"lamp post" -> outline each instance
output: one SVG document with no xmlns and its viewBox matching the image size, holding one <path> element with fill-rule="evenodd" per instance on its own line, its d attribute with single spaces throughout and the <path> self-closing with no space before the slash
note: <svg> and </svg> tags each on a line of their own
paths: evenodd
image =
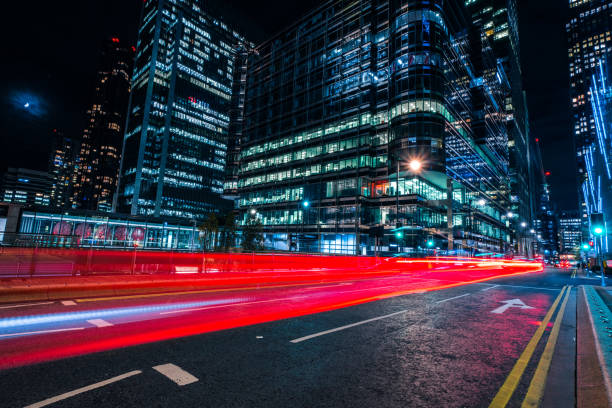
<svg viewBox="0 0 612 408">
<path fill-rule="evenodd" d="M 592 229 L 594 235 L 599 238 L 599 244 L 597 248 L 597 254 L 601 269 L 601 286 L 604 287 L 606 286 L 605 282 L 604 273 L 604 267 L 602 249 L 603 242 L 602 238 L 604 231 L 603 226 L 599 225 L 594 225 Z"/>
</svg>

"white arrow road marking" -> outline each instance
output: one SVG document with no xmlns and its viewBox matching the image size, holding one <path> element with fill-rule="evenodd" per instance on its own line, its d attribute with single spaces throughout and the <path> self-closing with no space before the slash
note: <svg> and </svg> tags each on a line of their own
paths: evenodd
<svg viewBox="0 0 612 408">
<path fill-rule="evenodd" d="M 87 320 L 87 322 L 101 328 L 102 327 L 114 326 L 113 325 L 113 324 L 106 321 L 102 319 L 94 319 L 90 320 Z"/>
<path fill-rule="evenodd" d="M 169 364 L 155 366 L 152 368 L 168 378 L 173 381 L 180 386 L 187 385 L 199 381 L 199 379 L 177 366 L 169 363 Z"/>
<path fill-rule="evenodd" d="M 518 307 L 522 309 L 533 309 L 533 307 L 526 305 L 522 300 L 518 299 L 510 299 L 512 300 L 501 301 L 501 303 L 505 303 L 504 305 L 499 307 L 492 311 L 490 312 L 492 313 L 501 314 L 505 312 L 507 310 L 512 307 Z"/>
</svg>

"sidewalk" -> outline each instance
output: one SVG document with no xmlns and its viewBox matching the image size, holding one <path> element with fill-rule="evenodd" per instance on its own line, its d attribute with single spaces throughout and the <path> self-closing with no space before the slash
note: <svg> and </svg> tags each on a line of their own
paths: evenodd
<svg viewBox="0 0 612 408">
<path fill-rule="evenodd" d="M 612 296 L 605 288 L 594 286 L 579 286 L 578 291 L 577 318 L 577 408 L 583 408 L 607 407 L 612 406 L 612 384 L 611 380 L 612 368 Z"/>
</svg>

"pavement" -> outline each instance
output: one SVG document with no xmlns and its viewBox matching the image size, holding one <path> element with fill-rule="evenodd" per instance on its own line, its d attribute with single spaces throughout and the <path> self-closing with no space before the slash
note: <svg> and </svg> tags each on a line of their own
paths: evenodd
<svg viewBox="0 0 612 408">
<path fill-rule="evenodd" d="M 544 272 L 480 281 L 438 276 L 398 275 L 340 282 L 224 290 L 199 293 L 148 294 L 0 305 L 0 386 L 3 391 L 0 406 L 114 407 L 119 406 L 186 407 L 398 407 L 575 406 L 583 389 L 576 386 L 577 296 L 580 286 L 599 284 L 594 280 L 568 270 L 548 269 Z M 590 349 L 588 369 L 596 373 L 600 360 Z M 590 387 L 595 394 L 605 392 L 599 385 Z"/>
</svg>

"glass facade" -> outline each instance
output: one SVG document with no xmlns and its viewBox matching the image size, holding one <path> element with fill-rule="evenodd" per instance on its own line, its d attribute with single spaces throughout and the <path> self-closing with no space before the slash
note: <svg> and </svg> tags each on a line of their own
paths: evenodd
<svg viewBox="0 0 612 408">
<path fill-rule="evenodd" d="M 100 60 L 91 107 L 87 112 L 87 124 L 84 130 L 74 168 L 74 174 L 72 178 L 72 194 L 70 198 L 72 208 L 110 212 L 118 181 L 121 151 L 130 91 L 130 78 L 135 49 L 122 43 L 118 37 L 106 40 Z"/>
<path fill-rule="evenodd" d="M 19 233 L 22 240 L 28 240 L 34 246 L 58 246 L 69 245 L 73 247 L 156 249 L 163 250 L 201 250 L 201 243 L 198 229 L 193 225 L 183 225 L 164 222 L 160 220 L 147 220 L 143 218 L 133 218 L 113 216 L 65 214 L 47 213 L 28 211 L 23 211 L 20 220 Z"/>
<path fill-rule="evenodd" d="M 236 182 L 241 223 L 256 213 L 265 227 L 268 248 L 347 253 L 373 253 L 376 245 L 386 251 L 413 251 L 432 238 L 440 248 L 467 247 L 503 250 L 507 237 L 501 216 L 508 204 L 508 142 L 502 98 L 504 83 L 498 80 L 500 69 L 485 42 L 471 25 L 457 21 L 469 21 L 466 8 L 453 2 L 386 1 L 378 0 L 352 2 L 340 0 L 326 3 L 260 46 L 248 56 L 244 120 Z M 469 226 L 464 234 L 453 226 Z"/>
<path fill-rule="evenodd" d="M 590 88 L 593 81 L 592 75 L 598 73 L 600 61 L 609 61 L 612 53 L 612 3 L 606 0 L 569 0 L 570 20 L 567 24 L 570 88 L 571 107 L 574 137 L 579 175 L 579 182 L 588 182 L 589 176 L 587 172 L 590 151 L 597 138 L 597 127 L 595 119 L 592 113 Z M 585 220 L 588 212 L 587 204 L 588 198 L 582 190 L 580 197 L 582 215 Z M 588 225 L 585 221 L 585 230 Z"/>
<path fill-rule="evenodd" d="M 228 137 L 235 63 L 237 51 L 244 43 L 244 39 L 221 21 L 204 13 L 200 0 L 145 0 L 132 81 L 132 92 L 124 143 L 116 210 L 135 215 L 168 216 L 202 220 L 209 213 L 231 204 L 221 198 L 228 152 Z"/>
</svg>

